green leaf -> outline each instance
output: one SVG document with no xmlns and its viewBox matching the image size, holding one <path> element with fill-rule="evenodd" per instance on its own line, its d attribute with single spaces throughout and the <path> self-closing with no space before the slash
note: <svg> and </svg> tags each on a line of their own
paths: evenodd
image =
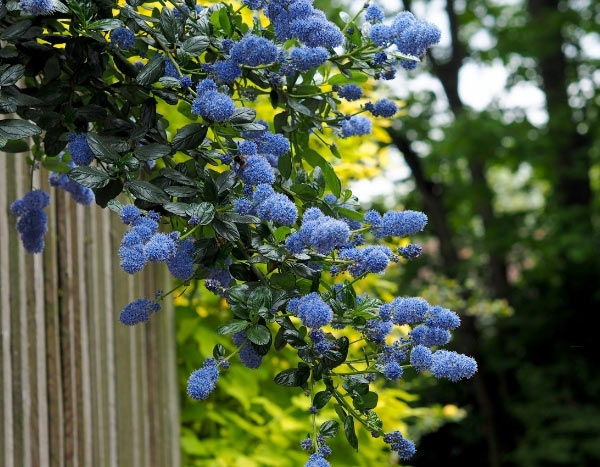
<svg viewBox="0 0 600 467">
<path fill-rule="evenodd" d="M 350 219 L 362 222 L 363 220 L 364 222 L 364 215 L 356 211 L 350 209 L 344 208 L 338 208 L 337 210 L 339 214 Z"/>
<path fill-rule="evenodd" d="M 110 179 L 107 173 L 103 170 L 97 167 L 76 167 L 69 172 L 68 176 L 73 180 L 80 184 L 89 188 L 101 188 L 107 185 Z"/>
<path fill-rule="evenodd" d="M 71 170 L 68 164 L 62 162 L 57 158 L 45 158 L 42 162 L 43 167 L 48 170 L 53 172 L 60 173 L 67 173 Z"/>
<path fill-rule="evenodd" d="M 88 30 L 99 31 L 109 31 L 124 26 L 123 22 L 117 19 L 103 19 L 88 24 L 87 27 Z"/>
<path fill-rule="evenodd" d="M 13 24 L 2 31 L 0 35 L 0 40 L 11 40 L 19 37 L 23 35 L 29 28 L 32 24 L 32 21 L 28 20 L 24 20 Z"/>
<path fill-rule="evenodd" d="M 278 159 L 278 168 L 284 180 L 288 180 L 291 174 L 292 168 L 291 154 L 287 153 L 282 156 Z"/>
<path fill-rule="evenodd" d="M 302 156 L 313 168 L 319 167 L 321 169 L 327 185 L 332 192 L 337 197 L 339 197 L 341 193 L 341 183 L 331 164 L 315 151 L 313 149 L 307 148 L 302 152 Z"/>
<path fill-rule="evenodd" d="M 260 286 L 253 290 L 248 299 L 248 307 L 253 311 L 259 312 L 257 311 L 263 307 L 270 309 L 272 304 L 272 296 L 271 292 L 269 288 L 264 286 Z"/>
<path fill-rule="evenodd" d="M 335 84 L 362 83 L 366 82 L 368 80 L 368 76 L 361 72 L 355 71 L 351 71 L 351 77 L 346 76 L 341 73 L 334 75 L 328 80 L 328 84 L 334 85 Z"/>
<path fill-rule="evenodd" d="M 28 152 L 30 148 L 27 142 L 23 140 L 13 140 L 9 141 L 5 140 L 7 142 L 2 149 L 3 152 L 12 153 L 19 153 Z"/>
<path fill-rule="evenodd" d="M 0 75 L 0 86 L 9 86 L 17 82 L 23 75 L 25 71 L 25 67 L 21 64 L 17 64 L 9 67 Z"/>
<path fill-rule="evenodd" d="M 136 78 L 137 83 L 143 86 L 146 86 L 157 81 L 164 73 L 164 58 L 159 54 L 157 54 L 152 57 L 152 59 L 141 69 Z"/>
<path fill-rule="evenodd" d="M 187 216 L 187 211 L 191 205 L 188 203 L 175 202 L 171 202 L 163 205 L 163 208 L 167 211 L 176 215 L 181 216 Z"/>
<path fill-rule="evenodd" d="M 230 35 L 232 30 L 231 23 L 229 18 L 228 13 L 226 8 L 223 8 L 219 10 L 219 23 L 224 32 L 228 35 Z"/>
<path fill-rule="evenodd" d="M 101 136 L 94 133 L 89 132 L 85 134 L 89 146 L 92 152 L 101 160 L 109 162 L 117 162 L 119 159 L 119 155 L 108 143 L 107 139 Z"/>
<path fill-rule="evenodd" d="M 215 213 L 215 209 L 212 204 L 207 202 L 201 203 L 195 203 L 191 204 L 189 210 L 188 208 L 187 213 L 190 217 L 195 215 L 198 219 L 198 225 L 207 225 L 213 220 Z"/>
<path fill-rule="evenodd" d="M 373 409 L 377 406 L 378 402 L 378 394 L 374 392 L 369 392 L 363 395 L 358 395 L 353 398 L 353 403 L 354 407 L 360 410 L 366 410 Z"/>
<path fill-rule="evenodd" d="M 149 144 L 139 147 L 134 150 L 134 155 L 138 160 L 143 161 L 148 161 L 157 159 L 165 156 L 171 154 L 171 147 L 167 145 L 156 143 Z"/>
<path fill-rule="evenodd" d="M 37 125 L 26 120 L 14 119 L 6 119 L 4 120 L 0 120 L 0 135 L 7 139 L 19 139 L 38 135 L 43 131 Z"/>
<path fill-rule="evenodd" d="M 309 366 L 304 363 L 300 362 L 297 369 L 291 369 L 285 370 L 277 374 L 274 379 L 274 382 L 279 385 L 291 387 L 301 386 L 305 384 L 308 379 L 310 375 L 310 370 Z"/>
<path fill-rule="evenodd" d="M 250 123 L 254 121 L 256 117 L 256 112 L 253 108 L 247 107 L 236 107 L 232 118 L 230 119 L 231 123 Z"/>
<path fill-rule="evenodd" d="M 318 409 L 320 409 L 324 407 L 328 402 L 331 398 L 332 396 L 331 392 L 327 391 L 320 391 L 315 394 L 313 400 L 313 405 Z"/>
<path fill-rule="evenodd" d="M 354 419 L 352 416 L 347 416 L 344 423 L 344 431 L 347 439 L 349 443 L 354 449 L 358 451 L 358 440 L 355 432 Z"/>
<path fill-rule="evenodd" d="M 271 338 L 271 334 L 269 330 L 265 325 L 256 324 L 247 328 L 246 335 L 251 342 L 258 345 L 264 345 L 268 344 Z"/>
<path fill-rule="evenodd" d="M 176 42 L 177 35 L 179 28 L 179 21 L 175 17 L 172 10 L 169 8 L 162 8 L 160 18 L 160 25 L 163 32 L 167 40 L 172 44 Z"/>
<path fill-rule="evenodd" d="M 242 331 L 247 328 L 251 324 L 247 321 L 243 320 L 233 320 L 223 324 L 216 329 L 216 333 L 221 335 L 225 335 L 232 334 Z"/>
<path fill-rule="evenodd" d="M 170 201 L 166 193 L 158 187 L 147 181 L 136 180 L 129 182 L 128 186 L 127 186 L 130 192 L 137 198 L 153 203 L 163 204 Z"/>
<path fill-rule="evenodd" d="M 235 224 L 231 222 L 217 219 L 215 218 L 211 224 L 217 235 L 221 237 L 225 240 L 232 242 L 237 242 L 240 238 L 240 234 Z"/>
<path fill-rule="evenodd" d="M 339 430 L 339 423 L 334 420 L 326 420 L 321 426 L 318 433 L 326 438 L 332 438 L 336 436 Z M 327 392 L 326 390 L 322 392 Z"/>
<path fill-rule="evenodd" d="M 199 55 L 207 49 L 210 44 L 210 41 L 208 37 L 200 35 L 189 38 L 183 42 L 182 47 L 183 52 L 191 56 L 195 56 Z"/>
<path fill-rule="evenodd" d="M 271 286 L 285 290 L 292 290 L 296 284 L 296 280 L 294 275 L 289 273 L 273 273 L 269 278 Z"/>
<path fill-rule="evenodd" d="M 193 149 L 198 147 L 204 140 L 208 131 L 208 127 L 198 123 L 192 123 L 185 126 L 179 130 L 173 139 L 172 144 L 173 148 L 180 150 Z"/>
</svg>

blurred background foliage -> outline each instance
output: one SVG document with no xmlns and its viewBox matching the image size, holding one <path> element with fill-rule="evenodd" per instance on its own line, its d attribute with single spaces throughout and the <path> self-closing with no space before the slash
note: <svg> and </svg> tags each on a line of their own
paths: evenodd
<svg viewBox="0 0 600 467">
<path fill-rule="evenodd" d="M 367 207 L 424 210 L 431 220 L 426 234 L 417 240 L 424 244 L 424 253 L 418 260 L 392 268 L 386 276 L 373 277 L 361 286 L 385 300 L 398 295 L 418 295 L 458 311 L 463 321 L 450 346 L 477 357 L 481 371 L 470 383 L 446 384 L 409 374 L 404 382 L 381 393 L 379 409 L 387 427 L 400 428 L 418 440 L 418 452 L 410 465 L 569 466 L 600 466 L 600 376 L 595 365 L 597 330 L 592 317 L 600 311 L 599 206 L 600 175 L 599 112 L 600 2 L 551 0 L 457 0 L 407 1 L 386 0 L 379 3 L 390 15 L 404 8 L 443 27 L 444 40 L 415 72 L 401 71 L 394 81 L 364 83 L 378 94 L 396 98 L 402 110 L 389 127 L 374 127 L 374 137 L 337 141 L 342 160 L 336 159 L 325 143 L 310 139 L 315 148 L 335 165 L 343 182 L 355 187 Z M 223 302 L 197 284 L 177 299 L 178 349 L 182 395 L 182 446 L 186 466 L 300 466 L 306 458 L 297 446 L 308 430 L 308 397 L 273 384 L 272 375 L 290 364 L 285 351 L 253 372 L 234 363 L 211 398 L 204 404 L 192 403 L 184 394 L 186 378 L 211 352 L 215 342 L 232 345 L 212 330 L 229 316 Z M 334 466 L 397 465 L 378 441 L 360 430 L 361 452 L 356 455 L 338 436 L 331 461 Z M 489 69 L 503 76 L 502 87 L 481 104 L 475 89 L 464 88 L 464 74 L 470 66 L 485 84 Z M 358 9 L 362 2 L 315 0 L 334 19 L 341 10 Z M 273 112 L 267 99 L 260 95 L 255 103 L 260 116 Z M 173 125 L 178 126 L 167 109 L 162 109 Z M 531 96 L 539 96 L 539 105 L 531 105 Z"/>
</svg>

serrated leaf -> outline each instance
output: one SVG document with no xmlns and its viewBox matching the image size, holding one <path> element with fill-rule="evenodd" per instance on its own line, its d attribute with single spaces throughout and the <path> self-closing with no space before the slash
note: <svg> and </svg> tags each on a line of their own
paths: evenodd
<svg viewBox="0 0 600 467">
<path fill-rule="evenodd" d="M 173 148 L 180 150 L 193 149 L 198 147 L 204 140 L 208 131 L 208 127 L 198 123 L 192 123 L 185 126 L 178 131 L 172 141 Z"/>
<path fill-rule="evenodd" d="M 106 139 L 101 136 L 94 133 L 88 132 L 86 135 L 86 139 L 89 146 L 92 152 L 101 160 L 109 162 L 117 162 L 119 159 L 119 155 L 108 143 Z"/>
<path fill-rule="evenodd" d="M 38 135 L 43 131 L 37 125 L 26 120 L 14 119 L 7 119 L 3 120 L 0 120 L 0 135 L 7 139 L 19 139 Z"/>
<path fill-rule="evenodd" d="M 257 311 L 261 308 L 265 308 L 270 309 L 272 304 L 272 296 L 271 292 L 269 288 L 264 286 L 260 286 L 253 290 L 248 299 L 248 307 L 253 311 Z"/>
<path fill-rule="evenodd" d="M 221 335 L 225 335 L 232 334 L 242 331 L 247 328 L 251 324 L 247 321 L 241 320 L 233 320 L 223 324 L 216 329 L 216 333 Z"/>
<path fill-rule="evenodd" d="M 253 108 L 247 107 L 236 107 L 236 108 L 232 117 L 230 120 L 231 123 L 250 123 L 254 121 L 256 117 L 256 112 Z"/>
<path fill-rule="evenodd" d="M 210 44 L 209 38 L 205 36 L 194 36 L 184 41 L 181 48 L 187 54 L 193 56 L 199 55 L 207 49 Z"/>
<path fill-rule="evenodd" d="M 89 188 L 101 188 L 107 185 L 110 179 L 107 173 L 103 170 L 97 167 L 76 167 L 69 172 L 68 175 L 71 179 L 80 184 Z"/>
<path fill-rule="evenodd" d="M 25 71 L 25 67 L 21 64 L 17 64 L 9 67 L 0 75 L 0 86 L 9 86 L 17 82 L 23 75 Z"/>
<path fill-rule="evenodd" d="M 170 8 L 162 8 L 160 18 L 160 25 L 164 35 L 168 41 L 172 44 L 176 42 L 177 33 L 179 28 L 179 23 L 173 12 Z"/>
<path fill-rule="evenodd" d="M 157 54 L 141 69 L 136 78 L 137 83 L 143 86 L 146 86 L 157 81 L 164 73 L 164 60 L 162 56 Z"/>
<path fill-rule="evenodd" d="M 285 370 L 277 374 L 274 379 L 274 382 L 279 385 L 291 387 L 301 386 L 305 384 L 308 379 L 310 375 L 310 368 L 305 364 L 300 362 L 297 369 L 291 369 Z"/>
<path fill-rule="evenodd" d="M 215 208 L 212 204 L 207 202 L 191 204 L 187 212 L 190 217 L 195 215 L 198 219 L 198 225 L 207 225 L 213 220 L 215 212 Z"/>
<path fill-rule="evenodd" d="M 121 20 L 115 19 L 102 19 L 88 24 L 87 27 L 88 30 L 97 31 L 109 31 L 124 26 Z"/>
<path fill-rule="evenodd" d="M 170 146 L 162 144 L 157 143 L 154 143 L 139 147 L 134 150 L 134 155 L 138 160 L 143 161 L 148 161 L 157 159 L 165 156 L 170 154 L 171 150 Z"/>
<path fill-rule="evenodd" d="M 319 434 L 327 438 L 332 438 L 336 436 L 339 430 L 339 423 L 334 420 L 328 420 L 322 424 L 319 430 Z M 326 390 L 322 392 L 327 392 Z"/>
</svg>

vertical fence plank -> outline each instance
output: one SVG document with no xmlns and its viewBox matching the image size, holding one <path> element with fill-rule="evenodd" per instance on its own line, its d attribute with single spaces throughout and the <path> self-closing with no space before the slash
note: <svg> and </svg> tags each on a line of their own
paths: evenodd
<svg viewBox="0 0 600 467">
<path fill-rule="evenodd" d="M 150 265 L 134 278 L 120 270 L 117 251 L 124 228 L 115 214 L 97 207 L 76 206 L 67 194 L 49 186 L 46 173 L 34 172 L 34 185 L 51 193 L 51 205 L 45 210 L 49 218 L 44 254 L 30 255 L 24 251 L 15 227 L 16 219 L 9 211 L 10 203 L 30 189 L 29 167 L 24 162 L 25 155 L 0 153 L 0 368 L 0 467 L 122 466 L 127 467 L 159 466 L 176 467 L 180 465 L 177 391 L 173 310 L 169 303 L 161 303 L 162 309 L 146 325 L 129 328 L 118 323 L 119 310 L 134 298 L 153 296 L 157 288 L 169 290 L 167 268 Z"/>
</svg>

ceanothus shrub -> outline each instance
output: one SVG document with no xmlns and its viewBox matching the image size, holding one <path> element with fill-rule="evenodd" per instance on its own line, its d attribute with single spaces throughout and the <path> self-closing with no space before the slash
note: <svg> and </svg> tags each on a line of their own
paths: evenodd
<svg viewBox="0 0 600 467">
<path fill-rule="evenodd" d="M 417 211 L 360 213 L 356 198 L 342 186 L 328 159 L 309 147 L 310 139 L 357 138 L 371 134 L 372 118 L 394 118 L 398 106 L 389 98 L 371 102 L 359 84 L 369 79 L 392 79 L 399 69 L 412 69 L 440 36 L 438 28 L 404 11 L 388 21 L 379 6 L 367 4 L 340 28 L 307 0 L 247 0 L 236 10 L 225 2 L 204 7 L 189 0 L 152 3 L 142 0 L 112 1 L 9 0 L 0 6 L 0 32 L 3 39 L 0 72 L 0 102 L 2 113 L 18 115 L 0 121 L 0 145 L 10 152 L 31 150 L 28 162 L 32 170 L 45 169 L 53 186 L 68 191 L 76 202 L 110 208 L 128 227 L 117 253 L 123 270 L 132 275 L 156 263 L 165 263 L 178 283 L 172 291 L 138 299 L 122 308 L 119 320 L 126 326 L 148 321 L 170 293 L 191 281 L 205 279 L 205 288 L 227 299 L 233 318 L 216 331 L 232 337 L 230 351 L 219 344 L 189 379 L 188 396 L 201 401 L 209 397 L 234 356 L 250 369 L 288 345 L 297 351 L 298 363 L 274 376 L 277 384 L 302 389 L 311 399 L 310 418 L 329 403 L 335 404 L 347 441 L 357 449 L 356 422 L 381 439 L 403 460 L 415 453 L 415 445 L 392 427 L 383 427 L 375 411 L 379 398 L 370 385 L 377 377 L 397 382 L 406 371 L 429 372 L 435 377 L 455 381 L 472 376 L 478 367 L 472 358 L 442 349 L 461 320 L 451 311 L 415 297 L 399 297 L 389 303 L 356 294 L 353 285 L 369 274 L 382 273 L 402 258 L 413 261 L 422 249 L 414 243 L 394 251 L 383 243 L 387 239 L 417 236 L 427 225 L 427 216 Z M 48 194 L 34 189 L 11 206 L 24 247 L 33 254 L 43 251 Z M 310 454 L 306 466 L 327 466 L 330 449 L 325 441 L 338 433 L 340 423 L 329 419 L 299 443 Z M 190 121 L 184 127 L 174 129 L 157 110 L 157 102 L 167 103 Z M 343 331 L 350 327 L 362 333 L 363 359 L 347 361 L 351 344 Z M 251 102 L 259 95 L 269 96 L 274 110 L 270 121 L 257 120 Z M 243 22 L 241 11 L 248 8 L 268 19 L 268 27 Z M 351 279 L 335 286 L 326 279 L 348 271 Z M 345 113 L 340 110 L 341 101 L 354 102 L 356 111 Z M 327 146 L 334 156 L 342 157 L 332 140 Z"/>
</svg>

